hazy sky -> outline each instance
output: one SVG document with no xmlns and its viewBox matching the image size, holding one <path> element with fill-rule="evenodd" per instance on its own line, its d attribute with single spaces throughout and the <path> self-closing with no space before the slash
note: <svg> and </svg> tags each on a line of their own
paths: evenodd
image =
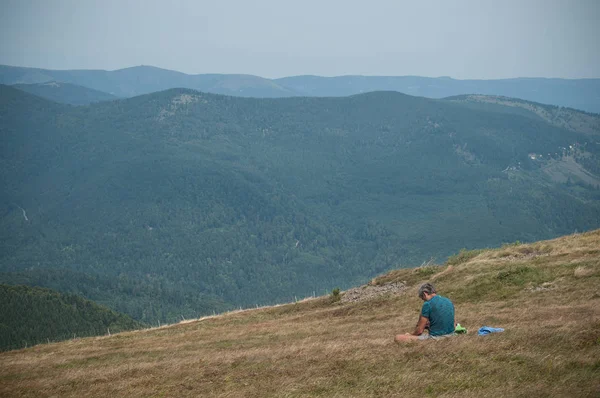
<svg viewBox="0 0 600 398">
<path fill-rule="evenodd" d="M 600 0 L 414 0 L 410 1 L 390 0 L 318 0 L 216 0 L 212 1 L 92 0 L 0 0 L 0 64 L 58 69 L 115 69 L 138 65 L 150 65 L 192 73 L 246 73 L 269 77 L 309 74 L 329 76 L 346 74 L 448 76 L 456 78 L 561 77 L 571 78 L 600 77 Z"/>
</svg>

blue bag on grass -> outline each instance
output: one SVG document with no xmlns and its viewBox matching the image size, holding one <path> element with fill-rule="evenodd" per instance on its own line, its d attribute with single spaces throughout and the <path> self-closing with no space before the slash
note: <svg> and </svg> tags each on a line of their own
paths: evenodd
<svg viewBox="0 0 600 398">
<path fill-rule="evenodd" d="M 503 332 L 505 330 L 502 328 L 497 328 L 485 326 L 482 326 L 478 331 L 478 335 L 482 336 L 487 335 L 493 333 Z"/>
</svg>

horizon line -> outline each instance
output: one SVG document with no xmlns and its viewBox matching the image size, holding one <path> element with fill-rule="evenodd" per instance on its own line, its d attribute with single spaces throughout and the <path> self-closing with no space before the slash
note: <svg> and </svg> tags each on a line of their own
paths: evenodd
<svg viewBox="0 0 600 398">
<path fill-rule="evenodd" d="M 250 76 L 272 81 L 296 77 L 311 77 L 328 79 L 329 78 L 357 77 L 392 78 L 416 78 L 439 79 L 444 79 L 460 81 L 488 81 L 511 80 L 539 79 L 554 80 L 599 80 L 600 76 L 596 77 L 557 77 L 535 76 L 524 76 L 497 78 L 457 78 L 446 75 L 436 76 L 414 75 L 410 74 L 406 75 L 380 75 L 358 74 L 325 75 L 305 74 L 287 75 L 280 77 L 266 77 L 259 75 L 247 73 L 222 73 L 216 72 L 194 73 L 188 73 L 173 69 L 169 69 L 152 65 L 142 64 L 114 69 L 75 68 L 71 69 L 63 69 L 47 68 L 32 66 L 27 66 L 4 64 L 0 64 L 0 67 L 6 67 L 65 72 L 76 71 L 116 72 L 131 69 L 145 67 L 182 74 L 189 76 L 209 75 L 238 76 Z"/>
</svg>

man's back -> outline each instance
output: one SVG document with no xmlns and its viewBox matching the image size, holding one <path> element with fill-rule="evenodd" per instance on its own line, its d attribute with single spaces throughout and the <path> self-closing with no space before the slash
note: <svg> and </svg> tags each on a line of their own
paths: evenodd
<svg viewBox="0 0 600 398">
<path fill-rule="evenodd" d="M 430 325 L 430 329 L 429 334 L 432 336 L 438 336 L 454 333 L 454 306 L 450 300 L 444 297 L 436 295 L 424 303 L 422 308 L 421 315 L 429 319 Z"/>
</svg>

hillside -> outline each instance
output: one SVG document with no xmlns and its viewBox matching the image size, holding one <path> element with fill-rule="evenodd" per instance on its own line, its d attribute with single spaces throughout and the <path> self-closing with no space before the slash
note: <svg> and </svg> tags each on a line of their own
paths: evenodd
<svg viewBox="0 0 600 398">
<path fill-rule="evenodd" d="M 527 78 L 491 80 L 461 80 L 444 77 L 434 78 L 414 76 L 340 76 L 332 77 L 310 76 L 293 76 L 276 79 L 269 79 L 251 75 L 229 74 L 204 74 L 190 75 L 179 72 L 148 66 L 138 66 L 113 71 L 95 70 L 51 70 L 0 65 L 0 84 L 29 84 L 56 81 L 80 85 L 121 97 L 130 97 L 173 88 L 187 88 L 212 93 L 248 97 L 268 98 L 302 96 L 330 97 L 347 96 L 376 91 L 396 91 L 415 96 L 438 98 L 467 94 L 476 94 L 502 96 L 600 113 L 600 79 L 561 79 Z"/>
<path fill-rule="evenodd" d="M 132 97 L 140 95 L 173 88 L 188 88 L 207 92 L 245 97 L 286 97 L 296 94 L 271 80 L 256 76 L 248 75 L 236 75 L 208 74 L 190 75 L 179 72 L 148 66 L 138 66 L 113 71 L 95 70 L 51 70 L 6 66 L 0 65 L 0 84 L 19 84 L 43 83 L 51 81 L 56 81 L 74 84 L 105 92 L 118 97 Z"/>
<path fill-rule="evenodd" d="M 2 305 L 0 309 L 0 351 L 25 347 L 37 344 L 86 336 L 101 335 L 141 328 L 143 325 L 127 316 L 115 312 L 75 295 L 66 295 L 47 289 L 17 286 L 0 285 L 0 301 Z"/>
<path fill-rule="evenodd" d="M 597 135 L 600 130 L 600 118 L 598 114 L 592 114 L 579 111 L 574 109 L 541 104 L 508 97 L 484 95 L 462 95 L 460 96 L 448 97 L 447 100 L 456 102 L 469 103 L 475 105 L 479 105 L 481 109 L 485 109 L 490 110 L 494 107 L 499 108 L 512 108 L 516 110 L 526 110 L 520 114 L 528 114 L 537 116 L 543 119 L 550 124 L 576 132 L 593 135 Z M 500 104 L 500 107 L 495 106 Z"/>
<path fill-rule="evenodd" d="M 231 313 L 154 329 L 45 345 L 0 354 L 0 396 L 109 396 L 320 397 L 418 397 L 427 396 L 470 397 L 493 396 L 506 397 L 597 396 L 600 391 L 598 372 L 600 368 L 600 234 L 598 230 L 543 242 L 506 245 L 498 249 L 463 252 L 451 258 L 449 264 L 393 271 L 374 279 L 363 290 L 393 282 L 403 282 L 408 287 L 399 293 L 353 302 L 338 301 L 325 297 L 279 306 Z M 425 281 L 433 281 L 441 295 L 449 297 L 456 304 L 458 321 L 469 330 L 468 334 L 445 340 L 395 345 L 393 335 L 413 329 L 422 303 L 416 296 L 418 286 Z M 481 337 L 476 330 L 483 325 L 506 328 L 504 333 Z"/>
<path fill-rule="evenodd" d="M 28 84 L 16 84 L 12 86 L 18 89 L 47 99 L 55 102 L 74 105 L 85 105 L 96 102 L 115 100 L 119 97 L 104 92 L 73 84 L 52 81 L 51 82 Z"/>
<path fill-rule="evenodd" d="M 0 86 L 1 154 L 0 181 L 4 190 L 0 204 L 0 283 L 42 286 L 83 296 L 148 323 L 192 317 L 236 307 L 280 302 L 362 283 L 387 270 L 424 262 L 432 256 L 440 261 L 461 248 L 493 246 L 518 240 L 527 242 L 600 227 L 600 158 L 599 131 L 579 132 L 550 123 L 531 111 L 500 105 L 481 110 L 468 103 L 413 97 L 393 92 L 378 92 L 343 98 L 258 99 L 229 97 L 180 89 L 75 108 L 50 102 L 6 86 Z"/>
</svg>

